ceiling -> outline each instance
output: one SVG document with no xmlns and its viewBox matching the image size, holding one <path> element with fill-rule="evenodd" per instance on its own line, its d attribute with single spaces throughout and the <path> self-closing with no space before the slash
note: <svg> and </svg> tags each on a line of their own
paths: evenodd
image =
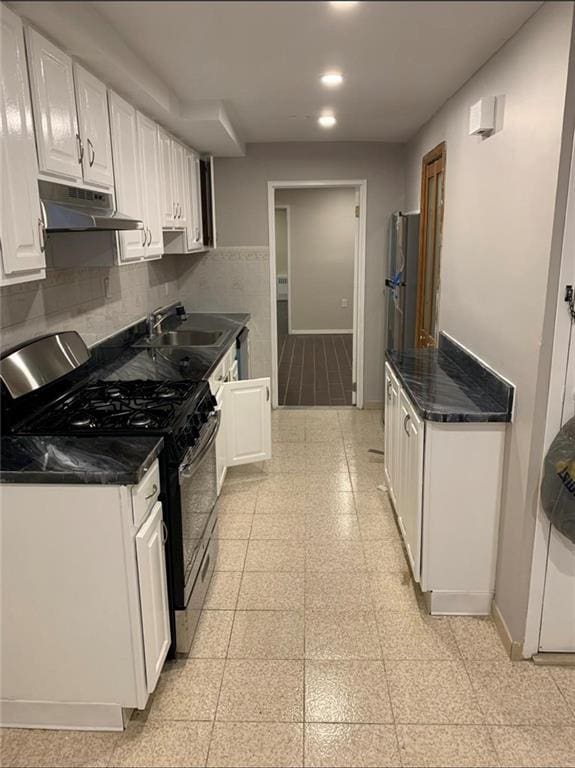
<svg viewBox="0 0 575 768">
<path fill-rule="evenodd" d="M 225 124 L 226 139 L 232 146 L 221 154 L 242 154 L 244 142 L 311 141 L 405 141 L 539 8 L 541 2 L 358 2 L 345 9 L 328 2 L 234 2 L 166 2 L 12 3 L 16 6 L 61 6 L 71 18 L 75 6 L 90 6 L 92 35 L 106 35 L 106 31 L 138 58 L 169 93 L 167 112 L 173 111 L 173 129 L 185 134 L 187 125 L 205 123 L 201 143 L 209 143 L 211 120 Z M 103 57 L 104 41 L 98 56 L 92 55 L 92 68 L 102 66 L 102 74 L 122 90 L 121 68 L 112 55 Z M 346 80 L 338 90 L 327 90 L 319 81 L 320 74 L 333 68 L 342 72 Z M 328 107 L 337 117 L 337 126 L 328 130 L 319 128 L 316 117 Z M 52 35 L 66 37 L 66 24 L 52 23 Z M 61 41 L 82 57 L 77 38 Z"/>
</svg>

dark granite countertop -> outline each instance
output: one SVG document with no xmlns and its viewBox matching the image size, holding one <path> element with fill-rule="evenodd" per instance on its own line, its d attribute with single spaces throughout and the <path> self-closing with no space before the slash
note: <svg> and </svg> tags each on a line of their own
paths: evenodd
<svg viewBox="0 0 575 768">
<path fill-rule="evenodd" d="M 442 337 L 438 349 L 412 349 L 400 353 L 387 351 L 386 357 L 422 418 L 433 422 L 510 422 L 514 390 L 512 386 L 487 368 L 447 337 Z"/>
<path fill-rule="evenodd" d="M 71 437 L 27 436 L 3 436 L 0 441 L 0 483 L 27 483 L 135 485 L 140 481 L 163 447 L 163 437 Z"/>
<path fill-rule="evenodd" d="M 246 313 L 189 313 L 183 321 L 176 317 L 168 319 L 164 326 L 166 330 L 226 330 L 228 333 L 222 345 L 217 347 L 167 347 L 145 348 L 126 345 L 125 338 L 121 335 L 99 345 L 95 350 L 102 362 L 98 377 L 104 380 L 130 380 L 139 379 L 162 380 L 205 380 L 209 378 L 229 348 L 250 319 L 250 315 Z"/>
</svg>

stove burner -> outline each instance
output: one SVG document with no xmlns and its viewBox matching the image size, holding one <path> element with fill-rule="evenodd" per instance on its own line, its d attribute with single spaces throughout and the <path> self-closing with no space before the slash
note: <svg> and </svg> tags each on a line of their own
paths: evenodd
<svg viewBox="0 0 575 768">
<path fill-rule="evenodd" d="M 153 418 L 145 412 L 140 412 L 135 414 L 129 418 L 129 422 L 130 426 L 139 427 L 146 427 L 150 426 L 153 422 Z"/>
<path fill-rule="evenodd" d="M 112 381 L 92 381 L 48 408 L 39 417 L 33 418 L 29 425 L 36 433 L 41 430 L 62 434 L 72 432 L 108 433 L 120 431 L 149 430 L 165 430 L 176 424 L 180 415 L 191 412 L 195 405 L 197 388 L 206 385 L 185 381 L 160 382 L 149 380 L 136 380 L 126 381 L 116 380 Z"/>
<path fill-rule="evenodd" d="M 89 414 L 85 413 L 78 413 L 77 415 L 70 419 L 70 425 L 76 427 L 90 427 L 94 426 L 93 422 Z"/>
</svg>

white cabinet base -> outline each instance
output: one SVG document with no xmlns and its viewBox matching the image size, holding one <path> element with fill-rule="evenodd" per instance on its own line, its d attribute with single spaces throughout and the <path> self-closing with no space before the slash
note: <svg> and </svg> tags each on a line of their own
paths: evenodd
<svg viewBox="0 0 575 768">
<path fill-rule="evenodd" d="M 425 601 L 427 609 L 431 615 L 475 615 L 482 616 L 491 614 L 491 609 L 493 597 L 493 592 L 454 592 L 435 590 L 425 593 Z"/>
<path fill-rule="evenodd" d="M 28 701 L 0 700 L 0 727 L 103 731 L 122 731 L 125 723 L 124 711 L 121 706 L 110 704 L 101 704 L 54 702 L 38 702 Z"/>
</svg>

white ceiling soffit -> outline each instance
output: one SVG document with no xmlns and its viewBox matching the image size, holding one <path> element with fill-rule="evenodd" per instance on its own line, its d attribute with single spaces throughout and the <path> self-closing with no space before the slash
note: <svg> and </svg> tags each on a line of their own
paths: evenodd
<svg viewBox="0 0 575 768">
<path fill-rule="evenodd" d="M 16 2 L 11 4 L 119 91 L 191 144 L 219 155 L 240 155 L 245 152 L 238 135 L 246 142 L 287 141 L 406 141 L 537 9 L 542 2 L 503 1 L 493 2 L 359 2 L 345 9 L 328 2 L 299 2 L 275 0 L 264 2 L 129 2 Z M 341 70 L 345 78 L 342 87 L 329 91 L 320 84 L 319 75 L 330 69 Z M 325 108 L 335 111 L 337 126 L 322 131 L 316 119 Z"/>
<path fill-rule="evenodd" d="M 110 22 L 89 2 L 9 2 L 7 4 L 95 74 L 126 99 L 199 151 L 212 153 L 217 156 L 244 156 L 245 149 L 228 116 L 225 106 L 221 100 L 207 99 L 184 101 L 146 62 L 143 57 L 132 50 Z M 133 11 L 146 3 L 133 3 Z"/>
</svg>

